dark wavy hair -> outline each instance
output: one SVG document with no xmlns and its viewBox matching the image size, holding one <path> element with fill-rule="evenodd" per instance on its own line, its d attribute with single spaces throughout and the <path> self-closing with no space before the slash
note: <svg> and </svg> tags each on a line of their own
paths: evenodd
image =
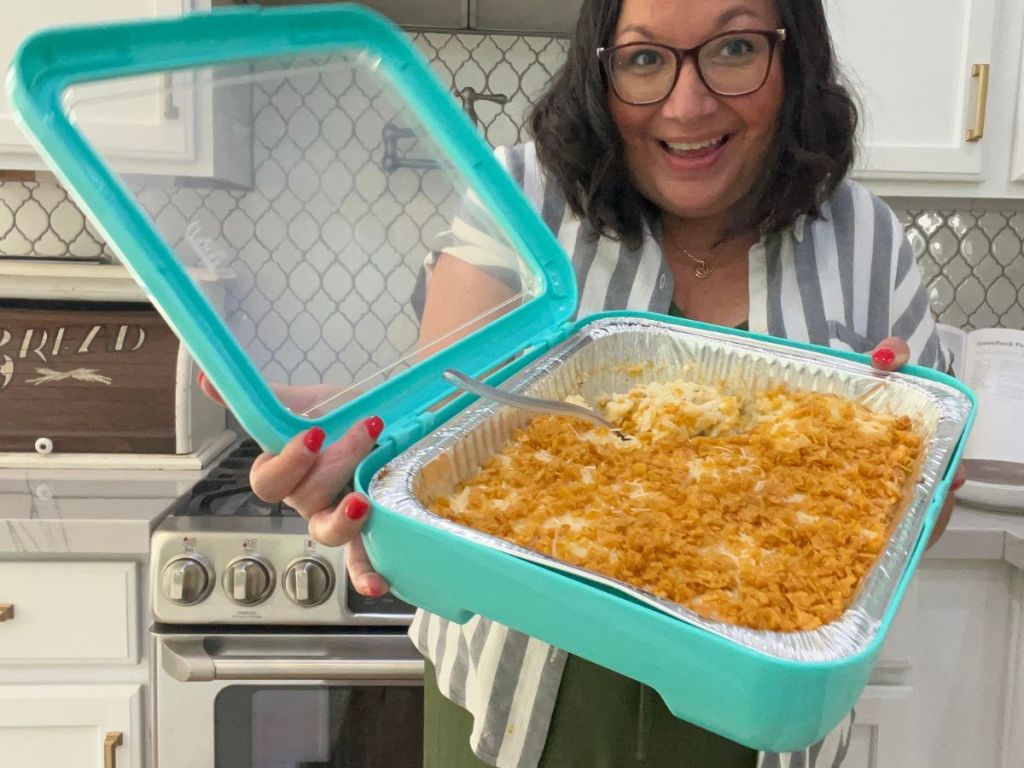
<svg viewBox="0 0 1024 768">
<path fill-rule="evenodd" d="M 784 72 L 784 95 L 775 134 L 765 159 L 762 175 L 741 203 L 738 215 L 723 238 L 758 227 L 770 234 L 791 225 L 800 214 L 817 215 L 821 206 L 847 173 L 853 160 L 858 116 L 856 104 L 839 81 L 834 55 L 821 0 L 774 0 L 788 37 L 781 47 Z M 611 44 L 623 0 L 584 0 L 565 63 L 531 110 L 528 120 L 542 168 L 559 186 L 571 210 L 598 234 L 617 237 L 635 246 L 642 240 L 644 223 L 655 223 L 661 214 L 633 185 L 626 162 L 623 144 L 607 105 L 606 80 L 595 50 Z"/>
</svg>

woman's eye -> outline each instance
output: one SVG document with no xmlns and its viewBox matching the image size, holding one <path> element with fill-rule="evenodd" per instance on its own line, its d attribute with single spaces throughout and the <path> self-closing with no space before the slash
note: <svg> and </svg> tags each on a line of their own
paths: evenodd
<svg viewBox="0 0 1024 768">
<path fill-rule="evenodd" d="M 659 51 L 652 49 L 640 49 L 631 52 L 626 58 L 624 65 L 635 69 L 657 67 L 663 63 L 663 56 Z"/>
<path fill-rule="evenodd" d="M 748 38 L 736 37 L 734 38 L 729 38 L 721 42 L 717 56 L 724 58 L 740 58 L 749 56 L 755 51 L 755 46 Z"/>
</svg>

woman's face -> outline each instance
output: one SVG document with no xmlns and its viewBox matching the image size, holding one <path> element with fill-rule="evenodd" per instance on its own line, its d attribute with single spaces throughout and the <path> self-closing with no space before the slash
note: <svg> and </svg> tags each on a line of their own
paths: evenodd
<svg viewBox="0 0 1024 768">
<path fill-rule="evenodd" d="M 623 139 L 629 170 L 638 189 L 664 212 L 683 218 L 704 218 L 722 215 L 745 196 L 762 172 L 763 161 L 773 137 L 783 94 L 783 77 L 780 47 L 776 47 L 768 77 L 762 88 L 748 95 L 725 97 L 713 93 L 700 79 L 692 56 L 686 59 L 674 88 L 664 101 L 643 107 L 624 103 L 608 88 L 610 113 Z M 773 0 L 624 0 L 612 43 L 657 42 L 680 48 L 692 48 L 719 34 L 733 30 L 775 30 L 781 25 Z"/>
</svg>

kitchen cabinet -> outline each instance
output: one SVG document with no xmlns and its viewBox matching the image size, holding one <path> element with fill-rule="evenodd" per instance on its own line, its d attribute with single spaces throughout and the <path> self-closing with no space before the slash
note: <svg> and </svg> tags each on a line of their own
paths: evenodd
<svg viewBox="0 0 1024 768">
<path fill-rule="evenodd" d="M 403 27 L 417 29 L 469 30 L 485 32 L 569 36 L 574 29 L 582 0 L 566 0 L 554 3 L 543 0 L 518 0 L 511 2 L 504 0 L 432 0 L 426 3 L 419 0 L 361 0 L 361 4 L 378 11 Z M 293 5 L 310 2 L 317 3 L 337 2 L 334 0 L 258 0 L 259 4 L 265 6 Z"/>
<path fill-rule="evenodd" d="M 974 67 L 991 67 L 996 0 L 948 0 L 940 11 L 932 0 L 827 0 L 828 18 L 838 59 L 863 105 L 862 149 L 856 170 L 863 179 L 905 179 L 955 181 L 979 180 L 983 170 L 983 156 L 988 143 L 968 137 L 968 131 L 978 131 L 976 104 L 986 96 L 983 70 Z"/>
<path fill-rule="evenodd" d="M 1019 726 L 1024 709 L 1024 649 L 1021 642 L 1021 613 L 1024 608 L 1024 572 L 1003 557 L 1001 544 L 992 547 L 1001 551 L 975 555 L 969 551 L 971 544 L 962 538 L 955 547 L 942 541 L 935 554 L 927 556 L 910 585 L 867 688 L 856 705 L 856 719 L 844 768 L 962 768 L 1007 768 L 1024 765 L 1024 739 Z"/>
<path fill-rule="evenodd" d="M 1024 183 L 1024 44 L 1022 46 L 1018 81 L 1017 87 L 1016 110 L 1014 132 L 1014 140 L 1011 171 L 1011 178 L 1013 182 Z"/>
<path fill-rule="evenodd" d="M 929 0 L 903 0 L 895 4 L 884 0 L 824 0 L 839 65 L 860 104 L 861 121 L 858 154 L 853 175 L 878 194 L 889 197 L 1024 198 L 1024 132 L 1018 106 L 1022 50 L 1024 46 L 1024 5 L 1013 0 L 951 0 L 940 8 Z M 1013 170 L 1007 161 L 1017 145 Z"/>
<path fill-rule="evenodd" d="M 1011 608 L 1007 617 L 1009 645 L 1011 658 L 1008 670 L 1006 691 L 1003 708 L 1002 749 L 1003 760 L 1000 768 L 1011 768 L 1024 764 L 1024 681 L 1024 571 L 1018 571 L 1013 577 L 1011 588 Z M 1019 541 L 1017 545 L 1019 554 L 1024 555 L 1024 541 Z"/>
<path fill-rule="evenodd" d="M 144 768 L 147 745 L 144 710 L 148 680 L 148 654 L 140 636 L 140 626 L 149 626 L 138 560 L 88 560 L 51 554 L 45 559 L 7 557 L 0 564 L 0 765 L 39 768 Z M 43 552 L 57 550 L 69 534 L 59 534 L 60 520 L 32 542 L 28 527 L 14 526 L 16 551 L 36 547 Z M 113 532 L 106 539 L 125 538 Z"/>
<path fill-rule="evenodd" d="M 846 756 L 842 764 L 843 768 L 898 768 L 923 765 L 912 761 L 905 738 L 909 728 L 912 704 L 912 689 L 905 686 L 868 686 L 857 703 L 856 718 Z"/>
<path fill-rule="evenodd" d="M 139 685 L 20 685 L 0 687 L 0 755 L 4 765 L 43 768 L 137 768 L 142 767 L 142 697 Z"/>
<path fill-rule="evenodd" d="M 447 29 L 458 30 L 467 28 L 470 0 L 431 0 L 427 3 L 420 0 L 360 0 L 360 4 L 378 11 L 396 23 L 405 27 L 423 29 Z M 316 4 L 337 2 L 337 0 L 258 0 L 258 4 L 264 6 L 287 6 L 312 3 Z"/>
<path fill-rule="evenodd" d="M 542 34 L 568 37 L 574 32 L 582 0 L 563 0 L 559 2 L 548 2 L 544 0 L 519 0 L 515 3 L 504 0 L 469 0 L 469 28 L 489 32 L 498 32 L 522 34 Z"/>
<path fill-rule="evenodd" d="M 425 2 L 419 0 L 360 0 L 361 4 L 380 12 L 401 26 L 412 29 L 471 30 L 484 32 L 549 35 L 567 37 L 574 31 L 582 0 L 565 0 L 555 3 L 543 0 L 436 0 Z M 257 0 L 261 6 L 274 6 L 335 2 L 338 0 Z"/>
<path fill-rule="evenodd" d="M 10 561 L 0 563 L 0 603 L 12 606 L 10 618 L 0 624 L 0 657 L 4 664 L 23 663 L 135 663 L 137 659 L 137 594 L 135 565 L 129 562 Z"/>
<path fill-rule="evenodd" d="M 234 185 L 247 185 L 251 171 L 251 142 L 232 133 L 231 114 L 247 114 L 252 94 L 239 86 L 228 89 L 192 88 L 186 74 L 172 76 L 160 74 L 76 87 L 65 96 L 75 119 L 86 135 L 119 172 L 163 174 L 189 178 L 214 179 Z M 50 0 L 45 3 L 20 3 L 4 13 L 4 24 L 0 26 L 0 61 L 8 66 L 19 44 L 31 33 L 48 26 L 101 23 L 127 19 L 147 19 L 210 9 L 211 0 Z M 46 170 L 45 164 L 19 128 L 5 92 L 0 95 L 0 169 Z"/>
<path fill-rule="evenodd" d="M 920 598 L 919 585 L 923 579 L 917 578 L 908 585 L 899 611 L 894 619 L 881 650 L 869 685 L 865 689 L 855 707 L 856 716 L 843 768 L 876 768 L 917 766 L 910 751 L 912 720 L 917 702 L 910 672 L 914 666 L 922 638 L 920 632 Z"/>
</svg>

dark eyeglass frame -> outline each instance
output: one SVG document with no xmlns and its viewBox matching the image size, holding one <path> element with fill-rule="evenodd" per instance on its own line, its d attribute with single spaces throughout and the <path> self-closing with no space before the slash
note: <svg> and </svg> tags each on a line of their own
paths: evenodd
<svg viewBox="0 0 1024 768">
<path fill-rule="evenodd" d="M 706 88 L 717 95 L 725 97 L 743 96 L 756 92 L 765 84 L 771 71 L 775 50 L 778 44 L 786 39 L 786 31 L 783 27 L 773 30 L 758 30 L 748 29 L 730 30 L 714 36 L 692 48 L 678 48 L 662 43 L 638 41 L 597 49 L 597 56 L 603 67 L 610 86 L 618 99 L 627 104 L 637 106 L 644 106 L 656 104 L 667 99 L 675 88 L 683 65 L 688 57 L 692 57 L 699 77 Z M 700 51 L 707 46 L 723 38 L 731 37 L 738 35 L 759 35 L 768 41 L 768 63 L 762 81 L 754 88 L 738 93 L 723 93 L 712 87 L 705 77 L 699 58 Z M 616 87 L 611 61 L 612 55 L 617 51 L 636 47 L 658 48 L 672 53 L 676 62 L 675 72 L 671 85 L 664 96 L 658 99 L 647 101 L 631 101 L 623 98 Z"/>
</svg>

